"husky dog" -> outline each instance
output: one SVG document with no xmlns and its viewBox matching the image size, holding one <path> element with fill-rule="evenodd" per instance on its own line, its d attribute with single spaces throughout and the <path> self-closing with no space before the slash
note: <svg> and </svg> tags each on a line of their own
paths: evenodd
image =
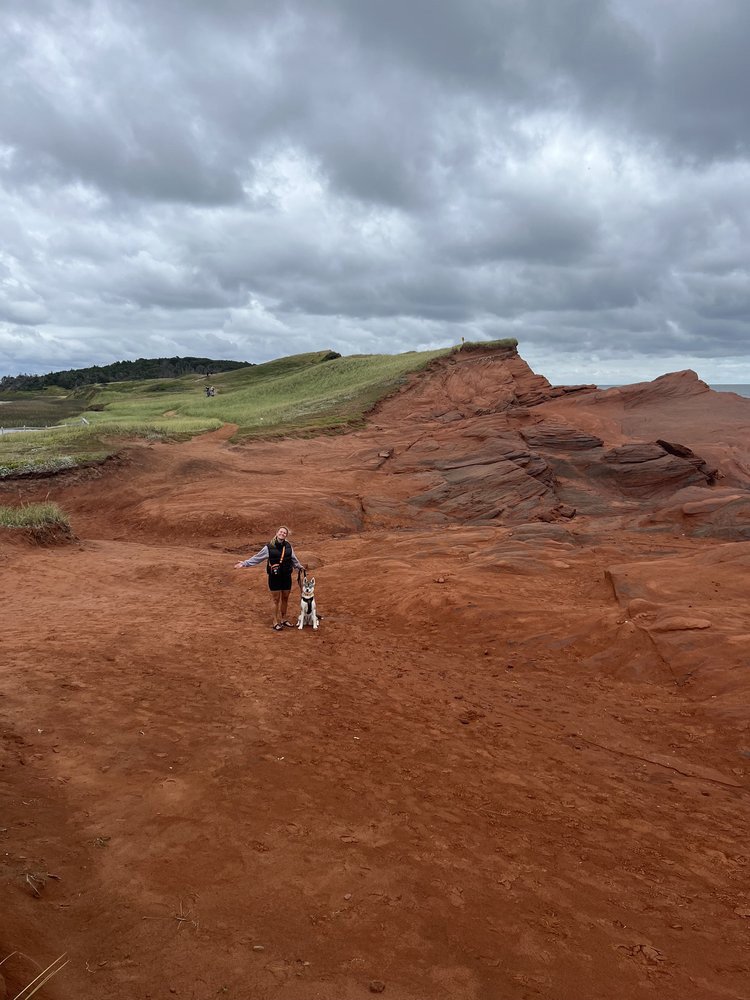
<svg viewBox="0 0 750 1000">
<path fill-rule="evenodd" d="M 298 619 L 297 628 L 302 629 L 305 624 L 312 625 L 313 629 L 317 630 L 319 626 L 319 619 L 316 612 L 316 606 L 314 593 L 315 583 L 315 577 L 310 578 L 304 577 L 302 583 L 300 613 Z"/>
</svg>

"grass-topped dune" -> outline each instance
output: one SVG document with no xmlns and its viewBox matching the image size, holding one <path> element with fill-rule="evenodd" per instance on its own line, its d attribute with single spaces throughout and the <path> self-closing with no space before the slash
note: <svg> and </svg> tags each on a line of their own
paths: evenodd
<svg viewBox="0 0 750 1000">
<path fill-rule="evenodd" d="M 10 506 L 0 505 L 0 536 L 5 531 L 37 544 L 54 544 L 70 542 L 74 539 L 68 517 L 56 503 L 44 502 Z"/>
<path fill-rule="evenodd" d="M 56 503 L 48 502 L 25 504 L 21 506 L 0 506 L 0 527 L 13 528 L 30 528 L 56 526 L 69 527 L 69 522 L 67 516 Z"/>
<path fill-rule="evenodd" d="M 455 351 L 456 347 L 424 352 L 411 352 L 395 355 L 357 355 L 342 357 L 328 350 L 286 357 L 255 366 L 214 374 L 208 379 L 193 374 L 171 379 L 156 379 L 91 386 L 65 394 L 54 392 L 8 394 L 0 411 L 0 427 L 50 423 L 57 404 L 59 425 L 47 430 L 0 435 L 0 478 L 26 474 L 42 474 L 106 459 L 125 439 L 179 440 L 229 424 L 238 426 L 233 439 L 239 441 L 252 437 L 328 431 L 356 425 L 375 404 L 403 384 L 406 377 L 425 368 L 431 361 Z M 466 346 L 461 349 L 516 347 L 514 339 Z M 204 387 L 214 385 L 217 395 L 207 398 Z"/>
</svg>

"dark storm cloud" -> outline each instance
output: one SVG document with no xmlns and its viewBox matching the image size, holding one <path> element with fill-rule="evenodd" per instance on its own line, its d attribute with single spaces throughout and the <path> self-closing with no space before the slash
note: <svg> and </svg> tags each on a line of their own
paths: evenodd
<svg viewBox="0 0 750 1000">
<path fill-rule="evenodd" d="M 305 0 L 160 0 L 5 0 L 0 21 L 0 372 L 58 367 L 153 353 L 213 353 L 258 360 L 290 351 L 331 346 L 346 353 L 431 347 L 473 337 L 517 336 L 542 370 L 566 373 L 595 364 L 657 375 L 659 364 L 695 358 L 750 381 L 744 347 L 750 332 L 747 245 L 750 238 L 749 77 L 750 6 L 739 0 L 515 0 L 461 0 Z"/>
<path fill-rule="evenodd" d="M 745 96 L 750 88 L 750 63 L 747 57 L 747 48 L 750 37 L 750 6 L 742 0 L 724 0 L 718 3 L 704 3 L 699 0 L 689 0 L 684 4 L 649 5 L 656 54 L 653 84 L 649 94 L 649 103 L 643 110 L 643 124 L 657 136 L 666 138 L 676 151 L 706 159 L 745 157 L 750 151 L 750 108 Z"/>
</svg>

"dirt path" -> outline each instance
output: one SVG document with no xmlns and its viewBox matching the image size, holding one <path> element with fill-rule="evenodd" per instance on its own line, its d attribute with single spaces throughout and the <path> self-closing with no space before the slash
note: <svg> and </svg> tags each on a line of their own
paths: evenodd
<svg viewBox="0 0 750 1000">
<path fill-rule="evenodd" d="M 57 996 L 99 997 L 230 996 L 333 999 L 368 995 L 370 981 L 385 981 L 389 995 L 406 998 L 576 997 L 741 997 L 746 939 L 746 859 L 737 840 L 737 812 L 746 810 L 747 794 L 713 728 L 676 689 L 630 684 L 583 671 L 573 650 L 544 650 L 537 629 L 575 606 L 581 619 L 607 609 L 605 589 L 582 574 L 522 583 L 524 611 L 493 614 L 489 579 L 468 594 L 460 582 L 435 583 L 440 561 L 362 576 L 358 556 L 370 539 L 331 543 L 321 581 L 322 630 L 275 635 L 270 629 L 261 574 L 239 576 L 219 553 L 118 542 L 85 542 L 77 549 L 23 556 L 23 578 L 1 592 L 10 623 L 2 644 L 9 664 L 3 696 L 5 885 L 14 916 L 4 935 L 43 961 L 66 950 L 74 959 L 59 981 Z M 393 596 L 431 589 L 442 596 L 413 619 L 388 610 L 381 587 Z M 23 877 L 39 877 L 37 899 Z"/>
</svg>

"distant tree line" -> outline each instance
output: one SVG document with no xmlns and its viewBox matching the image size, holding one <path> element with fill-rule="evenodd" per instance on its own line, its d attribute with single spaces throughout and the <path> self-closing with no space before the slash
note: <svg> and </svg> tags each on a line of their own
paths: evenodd
<svg viewBox="0 0 750 1000">
<path fill-rule="evenodd" d="M 209 375 L 250 366 L 249 362 L 189 357 L 170 357 L 172 358 L 140 359 L 129 361 L 120 361 L 107 365 L 54 372 L 43 375 L 31 375 L 5 376 L 0 379 L 0 391 L 42 390 L 53 385 L 70 390 L 91 384 L 154 379 L 174 378 L 188 374 Z"/>
</svg>

